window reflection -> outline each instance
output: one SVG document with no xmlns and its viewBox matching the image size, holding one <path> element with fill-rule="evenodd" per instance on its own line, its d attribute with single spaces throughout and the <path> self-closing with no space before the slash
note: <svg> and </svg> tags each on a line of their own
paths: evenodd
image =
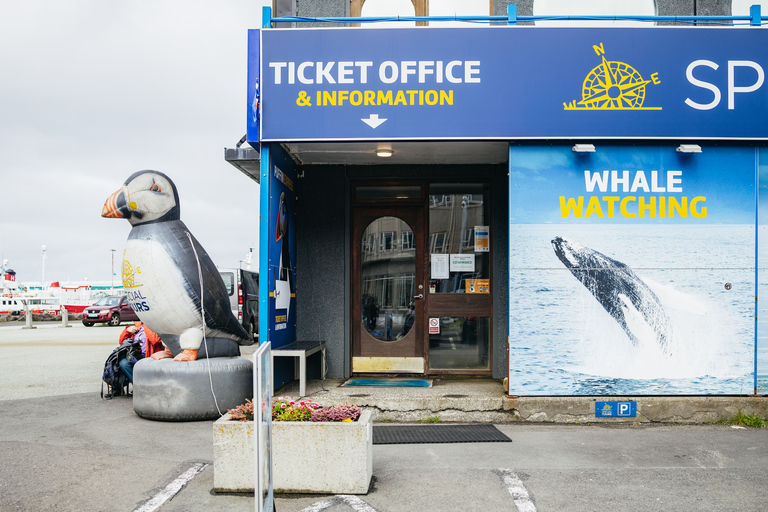
<svg viewBox="0 0 768 512">
<path fill-rule="evenodd" d="M 488 369 L 490 365 L 488 345 L 489 341 L 489 327 L 490 323 L 488 317 L 441 317 L 440 322 L 440 333 L 429 335 L 429 345 L 430 349 L 429 364 L 431 369 Z"/>
<path fill-rule="evenodd" d="M 361 238 L 361 257 L 362 261 L 361 278 L 362 293 L 361 304 L 362 323 L 367 333 L 379 341 L 393 341 L 408 335 L 414 323 L 415 313 L 413 301 L 416 269 L 414 237 L 412 228 L 398 217 L 379 217 L 369 224 Z"/>
<path fill-rule="evenodd" d="M 489 293 L 490 289 L 489 276 L 489 244 L 487 222 L 489 218 L 487 184 L 432 184 L 429 189 L 429 247 L 431 268 L 429 293 Z"/>
</svg>

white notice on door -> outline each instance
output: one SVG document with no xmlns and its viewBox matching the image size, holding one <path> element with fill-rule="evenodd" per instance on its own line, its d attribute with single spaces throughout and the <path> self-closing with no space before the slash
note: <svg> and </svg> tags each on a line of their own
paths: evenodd
<svg viewBox="0 0 768 512">
<path fill-rule="evenodd" d="M 450 272 L 475 272 L 475 254 L 470 254 L 466 255 L 464 254 L 450 254 Z"/>
<path fill-rule="evenodd" d="M 447 254 L 431 254 L 431 279 L 449 279 L 449 258 Z"/>
</svg>

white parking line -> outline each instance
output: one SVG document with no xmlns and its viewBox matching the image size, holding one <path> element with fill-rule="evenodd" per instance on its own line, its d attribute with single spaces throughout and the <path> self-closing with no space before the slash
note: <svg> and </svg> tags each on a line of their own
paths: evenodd
<svg viewBox="0 0 768 512">
<path fill-rule="evenodd" d="M 335 504 L 337 500 L 335 498 L 331 500 L 326 500 L 318 502 L 303 509 L 299 512 L 320 512 L 325 509 L 330 507 Z"/>
<path fill-rule="evenodd" d="M 341 502 L 345 503 L 357 512 L 378 512 L 376 509 L 368 504 L 359 497 L 351 495 L 339 495 L 327 500 L 323 500 L 301 510 L 301 512 L 319 512 Z"/>
<path fill-rule="evenodd" d="M 537 510 L 529 495 L 527 490 L 517 474 L 508 469 L 499 469 L 502 479 L 502 480 L 507 487 L 508 491 L 512 497 L 515 504 L 519 512 L 536 512 Z"/>
<path fill-rule="evenodd" d="M 365 502 L 357 496 L 349 495 L 341 495 L 337 497 L 339 498 L 348 505 L 352 507 L 356 512 L 378 512 L 377 510 Z"/>
<path fill-rule="evenodd" d="M 174 497 L 191 479 L 205 468 L 209 464 L 198 463 L 182 474 L 169 484 L 149 501 L 133 512 L 153 512 L 158 509 L 168 500 Z"/>
</svg>

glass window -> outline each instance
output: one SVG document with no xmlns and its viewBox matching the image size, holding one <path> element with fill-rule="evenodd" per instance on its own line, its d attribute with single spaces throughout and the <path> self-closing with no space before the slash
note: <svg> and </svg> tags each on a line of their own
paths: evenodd
<svg viewBox="0 0 768 512">
<path fill-rule="evenodd" d="M 401 240 L 401 246 L 403 250 L 407 249 L 411 249 L 415 248 L 414 243 L 414 236 L 412 231 L 403 231 L 401 234 L 402 239 Z"/>
<path fill-rule="evenodd" d="M 234 274 L 230 272 L 219 272 L 224 282 L 228 295 L 231 296 L 234 294 L 235 285 L 234 287 Z"/>
<path fill-rule="evenodd" d="M 381 242 L 380 251 L 376 253 L 362 251 L 361 288 L 361 306 L 363 327 L 370 336 L 381 341 L 393 341 L 408 335 L 415 320 L 415 309 L 413 301 L 415 282 L 416 263 L 414 250 L 403 246 L 397 247 L 394 242 L 408 233 L 413 241 L 413 230 L 407 223 L 396 217 L 387 216 L 378 218 L 369 224 L 362 236 L 361 244 L 378 238 Z"/>
<path fill-rule="evenodd" d="M 394 250 L 394 238 L 395 234 L 392 230 L 387 232 L 381 232 L 381 251 L 390 251 Z"/>
<path fill-rule="evenodd" d="M 429 365 L 431 369 L 458 369 L 467 370 L 488 369 L 490 365 L 489 356 L 489 327 L 490 323 L 488 317 L 441 317 L 439 322 L 440 326 L 440 334 L 429 334 Z"/>
<path fill-rule="evenodd" d="M 488 221 L 490 219 L 487 184 L 434 184 L 429 186 L 429 247 L 430 255 L 443 255 L 438 261 L 430 256 L 430 293 L 490 293 L 490 262 Z"/>
</svg>

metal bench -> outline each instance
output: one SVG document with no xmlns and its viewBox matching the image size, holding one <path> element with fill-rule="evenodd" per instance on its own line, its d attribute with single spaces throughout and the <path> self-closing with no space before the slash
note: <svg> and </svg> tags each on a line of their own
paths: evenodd
<svg viewBox="0 0 768 512">
<path fill-rule="evenodd" d="M 298 375 L 300 386 L 300 396 L 303 397 L 306 393 L 306 358 L 311 355 L 319 351 L 321 352 L 321 380 L 325 379 L 326 358 L 325 347 L 325 341 L 296 341 L 272 350 L 273 366 L 275 357 L 294 357 L 298 359 L 294 361 L 295 374 Z"/>
</svg>

